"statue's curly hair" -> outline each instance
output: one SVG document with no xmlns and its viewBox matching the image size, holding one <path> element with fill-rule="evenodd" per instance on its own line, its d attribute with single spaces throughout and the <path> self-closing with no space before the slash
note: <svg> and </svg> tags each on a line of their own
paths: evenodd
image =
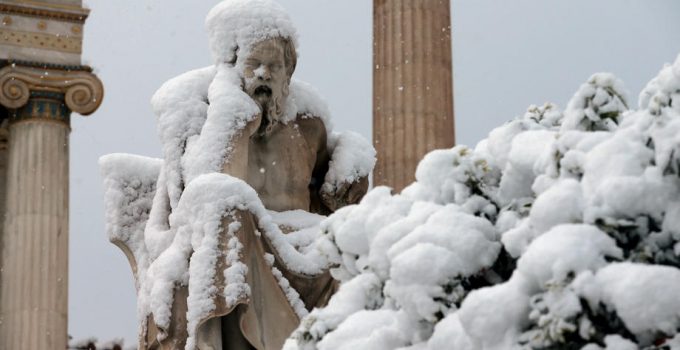
<svg viewBox="0 0 680 350">
<path fill-rule="evenodd" d="M 291 39 L 287 38 L 283 38 L 284 52 L 284 59 L 286 68 L 286 72 L 289 79 L 291 78 L 295 70 L 297 62 L 297 55 L 295 45 Z"/>
</svg>

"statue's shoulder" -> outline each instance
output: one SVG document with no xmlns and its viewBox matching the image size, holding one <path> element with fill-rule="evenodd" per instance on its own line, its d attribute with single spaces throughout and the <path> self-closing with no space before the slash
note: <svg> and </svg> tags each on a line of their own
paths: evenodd
<svg viewBox="0 0 680 350">
<path fill-rule="evenodd" d="M 311 114 L 300 114 L 295 121 L 296 126 L 298 127 L 300 131 L 308 141 L 313 140 L 324 140 L 324 144 L 327 137 L 328 132 L 324 121 L 319 117 L 315 116 Z"/>
<path fill-rule="evenodd" d="M 155 114 L 159 116 L 170 110 L 179 108 L 178 107 L 191 101 L 207 103 L 208 89 L 215 76 L 217 71 L 215 65 L 189 71 L 175 77 L 165 82 L 156 92 L 151 99 L 151 103 Z"/>
<path fill-rule="evenodd" d="M 331 116 L 326 102 L 312 85 L 296 79 L 292 79 L 290 85 L 289 99 L 287 105 L 287 111 L 286 115 L 289 120 L 294 120 L 299 123 L 314 125 L 321 121 L 324 131 L 330 132 L 332 128 Z M 305 122 L 308 118 L 309 120 Z"/>
<path fill-rule="evenodd" d="M 216 67 L 210 66 L 203 68 L 189 71 L 167 81 L 160 87 L 151 99 L 152 108 L 157 120 L 160 139 L 165 151 L 166 161 L 174 162 L 177 168 L 181 157 L 184 153 L 186 142 L 190 136 L 198 135 L 207 117 L 209 88 L 217 73 Z M 177 192 L 173 202 L 179 199 L 178 195 L 181 191 L 178 184 Z M 176 190 L 171 188 L 171 192 Z M 167 157 L 175 157 L 171 159 Z"/>
</svg>

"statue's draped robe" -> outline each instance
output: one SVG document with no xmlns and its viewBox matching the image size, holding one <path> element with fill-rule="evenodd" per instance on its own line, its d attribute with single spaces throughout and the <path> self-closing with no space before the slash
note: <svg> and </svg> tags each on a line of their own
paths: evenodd
<svg viewBox="0 0 680 350">
<path fill-rule="evenodd" d="M 296 244 L 280 244 L 285 233 L 310 227 L 288 227 L 274 225 L 254 190 L 244 182 L 220 173 L 230 139 L 258 108 L 241 89 L 239 76 L 231 68 L 218 66 L 191 71 L 169 81 L 157 92 L 152 101 L 157 116 L 164 156 L 163 160 L 121 154 L 102 157 L 100 161 L 106 189 L 107 229 L 110 240 L 124 251 L 132 266 L 138 290 L 138 310 L 141 319 L 139 349 L 184 349 L 188 342 L 195 343 L 199 328 L 212 318 L 222 317 L 223 348 L 280 349 L 286 339 L 299 323 L 300 308 L 311 309 L 325 304 L 336 286 L 327 271 L 328 263 L 309 260 Z M 324 195 L 332 195 L 339 184 L 357 181 L 367 186 L 367 177 L 376 161 L 371 144 L 352 133 L 335 134 L 329 130 L 328 111 L 323 101 L 308 84 L 292 80 L 283 123 L 310 124 L 297 119 L 311 118 L 323 123 L 324 133 L 328 133 L 328 159 L 337 167 L 323 170 L 327 176 L 311 180 L 309 211 L 325 215 L 332 212 L 321 203 L 319 190 L 324 187 Z M 217 233 L 218 256 L 214 258 L 214 268 L 209 285 L 194 284 L 190 273 L 197 251 L 195 237 L 205 237 L 205 228 L 195 226 L 203 212 L 224 198 L 232 195 L 232 184 L 237 192 L 246 193 L 253 207 L 238 205 L 218 210 L 210 218 L 212 227 L 220 227 Z M 244 277 L 250 291 L 237 295 L 236 300 L 227 298 L 225 288 L 235 284 L 225 280 L 225 271 L 230 268 L 228 261 L 246 264 Z M 229 239 L 235 237 L 242 245 L 235 262 L 226 257 L 233 252 Z M 211 299 L 215 307 L 196 311 L 195 304 Z M 216 181 L 197 191 L 190 191 L 207 178 Z M 237 220 L 241 226 L 233 231 L 226 229 Z M 315 232 L 320 236 L 319 222 L 322 217 L 317 215 Z M 208 289 L 209 298 L 196 298 Z M 237 343 L 244 336 L 250 345 Z"/>
<path fill-rule="evenodd" d="M 231 234 L 244 246 L 239 250 L 238 261 L 248 266 L 245 281 L 250 288 L 250 295 L 241 295 L 238 299 L 227 304 L 222 293 L 217 293 L 213 299 L 215 309 L 198 321 L 196 332 L 199 336 L 221 337 L 223 349 L 235 350 L 246 349 L 280 349 L 286 339 L 299 324 L 299 312 L 295 311 L 281 283 L 289 283 L 299 296 L 308 312 L 315 307 L 324 306 L 335 290 L 335 284 L 327 270 L 314 275 L 296 273 L 289 268 L 266 235 L 259 233 L 267 229 L 258 227 L 258 217 L 245 210 L 225 213 L 218 239 L 218 250 L 222 255 L 218 257 L 212 278 L 214 290 L 223 291 L 229 285 L 223 272 L 229 268 L 227 256 L 232 249 L 229 245 Z M 307 201 L 304 211 L 325 214 L 331 211 L 321 202 L 319 194 L 325 173 L 328 169 L 329 158 L 326 146 L 326 130 L 320 118 L 300 115 L 297 119 L 285 124 L 276 124 L 270 132 L 277 135 L 251 142 L 251 151 L 262 152 L 274 148 L 279 150 L 272 155 L 286 168 L 295 169 L 300 173 L 286 175 L 304 182 L 304 191 L 292 195 L 302 198 L 289 199 L 282 202 L 279 197 L 274 197 L 271 204 L 281 208 Z M 188 295 L 188 286 L 179 285 L 172 310 L 172 319 L 167 339 L 160 342 L 161 348 L 173 348 L 184 347 L 182 340 L 186 338 L 187 320 L 183 315 L 187 314 L 187 306 L 183 301 Z M 239 223 L 239 229 L 228 235 L 225 231 L 234 222 Z M 278 227 L 284 233 L 309 227 Z M 298 140 L 297 149 L 291 144 L 291 135 L 303 135 Z M 158 334 L 149 331 L 147 342 L 153 343 Z M 221 318 L 222 328 L 214 329 L 214 318 Z M 198 329 L 206 326 L 208 320 L 213 320 L 208 331 Z M 269 188 L 263 183 L 264 191 L 276 193 L 276 189 Z M 280 186 L 285 183 L 276 181 L 268 186 Z M 306 176 L 319 176 L 312 182 Z M 320 215 L 306 214 L 314 219 L 318 219 Z M 269 262 L 265 260 L 266 255 L 273 257 Z M 281 276 L 274 276 L 273 267 Z M 259 173 L 258 169 L 251 169 L 250 172 Z M 155 323 L 151 316 L 148 323 Z"/>
<path fill-rule="evenodd" d="M 154 183 L 147 179 L 146 192 L 134 194 L 135 214 L 121 207 L 130 206 L 130 201 L 123 200 L 118 204 L 107 204 L 109 233 L 111 240 L 123 249 L 130 261 L 137 278 L 138 293 L 148 293 L 150 281 L 142 276 L 176 240 L 177 230 L 169 219 L 179 206 L 185 187 L 202 174 L 218 173 L 222 164 L 201 156 L 219 144 L 225 150 L 234 131 L 229 129 L 243 125 L 253 110 L 252 102 L 240 89 L 240 80 L 233 70 L 223 67 L 210 67 L 187 73 L 166 83 L 153 98 L 154 109 L 159 118 L 159 127 L 165 155 L 161 168 L 155 167 L 158 180 Z M 230 344 L 229 333 L 234 341 L 242 334 L 252 347 L 259 349 L 280 349 L 286 339 L 299 323 L 299 313 L 291 305 L 285 291 L 287 282 L 298 293 L 307 310 L 324 305 L 334 290 L 335 284 L 327 271 L 321 270 L 306 275 L 294 272 L 301 270 L 289 268 L 261 227 L 260 217 L 243 209 L 224 213 L 218 244 L 222 255 L 217 257 L 212 284 L 214 309 L 192 325 L 188 320 L 190 292 L 185 282 L 177 281 L 173 290 L 170 317 L 159 324 L 153 308 L 148 305 L 140 308 L 143 318 L 140 330 L 140 349 L 185 349 L 188 336 L 193 336 L 194 341 L 199 328 L 209 319 L 225 316 L 223 332 L 228 341 L 222 347 L 228 349 L 244 345 Z M 225 229 L 235 220 L 242 225 L 233 234 L 243 246 L 237 259 L 248 267 L 245 276 L 250 292 L 228 303 L 222 292 L 227 287 L 224 272 L 229 267 L 226 259 L 228 240 Z M 292 81 L 290 88 L 285 122 L 293 121 L 300 117 L 319 116 L 328 130 L 328 113 L 323 102 L 308 84 Z M 136 174 L 124 172 L 114 163 L 102 167 L 106 179 L 107 187 L 124 193 L 126 184 L 132 183 L 129 178 L 141 178 Z M 319 205 L 318 190 L 322 184 L 317 178 L 309 209 L 324 214 L 329 214 L 329 209 Z M 359 170 L 347 168 L 357 180 L 365 181 L 370 169 Z M 271 254 L 275 257 L 271 267 L 264 254 Z M 105 167 L 117 175 L 107 177 Z M 278 270 L 283 278 L 275 276 L 272 267 Z M 229 322 L 238 323 L 237 330 L 229 326 Z M 359 148 L 370 149 L 370 144 L 363 145 Z M 333 178 L 342 178 L 337 170 Z M 131 160 L 122 159 L 120 165 Z M 224 159 L 224 153 L 215 156 Z M 340 163 L 349 163 L 344 158 Z"/>
<path fill-rule="evenodd" d="M 232 340 L 227 334 L 222 338 L 226 340 L 223 349 L 247 349 L 251 346 L 256 349 L 281 349 L 285 340 L 299 324 L 299 317 L 293 309 L 264 257 L 266 253 L 273 254 L 275 258 L 274 267 L 278 269 L 300 295 L 308 310 L 325 305 L 337 286 L 328 272 L 313 277 L 294 273 L 284 266 L 270 243 L 264 235 L 254 235 L 258 230 L 256 220 L 251 213 L 240 211 L 229 218 L 225 218 L 222 227 L 227 227 L 234 219 L 242 224 L 234 235 L 243 245 L 239 260 L 248 266 L 246 281 L 250 287 L 250 297 L 241 298 L 235 306 L 228 306 L 219 292 L 213 300 L 216 307 L 201 323 L 215 317 L 223 317 L 233 313 L 238 323 L 238 330 L 222 329 L 228 332 L 240 331 L 249 344 L 243 347 L 239 340 L 241 335 L 237 333 L 232 333 Z M 187 334 L 187 305 L 188 287 L 180 285 L 175 291 L 170 328 L 164 331 L 166 338 L 159 343 L 157 339 L 160 331 L 156 326 L 152 315 L 148 316 L 145 341 L 149 349 L 183 349 Z M 218 261 L 214 278 L 214 286 L 219 290 L 224 290 L 226 282 L 222 272 L 229 267 L 222 256 Z M 221 235 L 219 244 L 222 252 L 227 252 L 228 237 Z"/>
</svg>

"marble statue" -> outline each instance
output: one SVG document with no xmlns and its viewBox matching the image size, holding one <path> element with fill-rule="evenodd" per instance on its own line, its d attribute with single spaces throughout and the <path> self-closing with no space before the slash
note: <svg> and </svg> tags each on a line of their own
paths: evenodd
<svg viewBox="0 0 680 350">
<path fill-rule="evenodd" d="M 323 217 L 349 204 L 357 203 L 368 190 L 367 178 L 375 162 L 375 152 L 369 143 L 354 133 L 332 133 L 327 107 L 310 85 L 291 78 L 297 64 L 296 33 L 285 10 L 271 0 L 224 0 L 211 11 L 206 22 L 216 63 L 209 67 L 189 72 L 167 82 L 152 99 L 165 155 L 162 160 L 122 154 L 103 156 L 100 163 L 106 186 L 107 228 L 111 241 L 123 249 L 131 263 L 137 281 L 140 327 L 139 349 L 280 349 L 303 315 L 314 307 L 324 305 L 337 286 L 328 270 L 331 266 L 324 250 Z"/>
</svg>

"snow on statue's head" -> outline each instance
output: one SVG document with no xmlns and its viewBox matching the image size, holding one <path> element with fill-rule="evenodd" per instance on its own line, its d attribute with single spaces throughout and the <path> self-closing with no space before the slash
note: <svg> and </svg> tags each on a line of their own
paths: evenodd
<svg viewBox="0 0 680 350">
<path fill-rule="evenodd" d="M 277 120 L 283 115 L 291 77 L 295 69 L 297 59 L 296 48 L 296 32 L 288 15 L 278 3 L 270 0 L 225 0 L 214 7 L 207 16 L 206 25 L 209 34 L 211 50 L 217 65 L 225 64 L 236 68 L 243 82 L 243 90 L 260 105 L 265 116 L 270 120 Z"/>
</svg>

